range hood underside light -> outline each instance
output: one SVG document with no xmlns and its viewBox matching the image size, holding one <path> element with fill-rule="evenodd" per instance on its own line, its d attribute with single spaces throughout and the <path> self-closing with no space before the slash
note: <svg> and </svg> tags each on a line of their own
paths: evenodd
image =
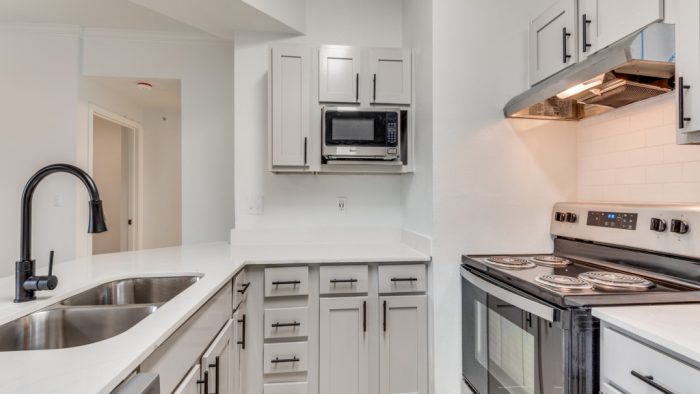
<svg viewBox="0 0 700 394">
<path fill-rule="evenodd" d="M 670 92 L 674 89 L 675 59 L 675 31 L 673 25 L 657 23 L 605 49 L 533 86 L 528 90 L 512 99 L 503 110 L 507 117 L 555 120 L 576 120 L 600 114 L 629 104 Z"/>
</svg>

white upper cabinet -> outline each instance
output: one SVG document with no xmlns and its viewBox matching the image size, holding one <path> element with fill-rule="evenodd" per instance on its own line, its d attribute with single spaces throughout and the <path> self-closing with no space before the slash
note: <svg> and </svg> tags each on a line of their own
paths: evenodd
<svg viewBox="0 0 700 394">
<path fill-rule="evenodd" d="M 356 47 L 336 46 L 325 46 L 320 48 L 319 53 L 319 102 L 359 103 L 360 99 L 360 52 Z"/>
<path fill-rule="evenodd" d="M 308 143 L 310 131 L 309 119 L 310 115 L 310 49 L 302 47 L 278 47 L 272 49 L 271 102 L 271 163 L 273 167 L 306 167 L 308 162 Z"/>
<path fill-rule="evenodd" d="M 590 55 L 641 29 L 650 24 L 663 19 L 663 0 L 579 0 L 579 60 L 582 61 Z"/>
<path fill-rule="evenodd" d="M 677 142 L 681 144 L 700 142 L 700 1 L 680 1 L 678 7 L 676 29 L 676 89 L 677 111 L 676 115 L 677 135 Z"/>
<path fill-rule="evenodd" d="M 384 104 L 411 104 L 411 74 L 412 70 L 411 53 L 410 49 L 369 49 L 369 78 L 371 85 L 370 91 L 371 93 L 370 101 L 373 103 Z"/>
<path fill-rule="evenodd" d="M 532 85 L 577 62 L 578 54 L 577 44 L 578 40 L 577 25 L 577 0 L 559 0 L 539 16 L 532 21 L 530 27 L 530 84 Z"/>
</svg>

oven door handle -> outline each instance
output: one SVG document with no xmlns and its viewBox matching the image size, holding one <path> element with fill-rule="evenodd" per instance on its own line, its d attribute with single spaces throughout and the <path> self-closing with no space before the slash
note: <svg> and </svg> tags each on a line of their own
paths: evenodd
<svg viewBox="0 0 700 394">
<path fill-rule="evenodd" d="M 483 291 L 525 311 L 551 322 L 555 322 L 555 309 L 551 307 L 516 294 L 489 282 L 475 275 L 464 268 L 460 266 L 461 275 L 469 282 Z"/>
</svg>

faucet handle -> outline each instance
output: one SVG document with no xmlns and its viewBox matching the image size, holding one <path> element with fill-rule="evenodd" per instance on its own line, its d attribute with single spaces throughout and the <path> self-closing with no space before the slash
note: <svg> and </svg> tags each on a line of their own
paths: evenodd
<svg viewBox="0 0 700 394">
<path fill-rule="evenodd" d="M 53 267 L 54 259 L 54 250 L 51 250 L 50 252 L 48 270 L 48 275 L 49 277 L 52 276 Z"/>
<path fill-rule="evenodd" d="M 24 289 L 28 291 L 47 290 L 54 290 L 57 286 L 58 282 L 58 278 L 56 276 L 52 275 L 54 258 L 54 250 L 50 251 L 48 272 L 48 276 L 33 276 L 26 279 L 22 285 Z"/>
</svg>

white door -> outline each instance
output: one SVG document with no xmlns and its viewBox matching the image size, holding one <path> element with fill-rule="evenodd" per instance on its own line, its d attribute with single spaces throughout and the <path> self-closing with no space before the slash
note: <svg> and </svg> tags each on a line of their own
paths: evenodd
<svg viewBox="0 0 700 394">
<path fill-rule="evenodd" d="M 320 298 L 320 369 L 319 373 L 320 381 L 319 393 L 328 394 L 364 394 L 369 392 L 369 383 L 368 378 L 369 368 L 367 318 L 367 297 L 345 297 L 341 298 Z"/>
<path fill-rule="evenodd" d="M 428 394 L 428 359 L 427 348 L 428 344 L 427 329 L 427 295 L 417 295 L 415 296 L 394 296 L 380 297 L 380 310 L 381 316 L 380 339 L 380 394 Z"/>
<path fill-rule="evenodd" d="M 309 119 L 310 113 L 309 101 L 310 83 L 309 76 L 310 72 L 309 49 L 302 47 L 281 47 L 272 49 L 272 118 L 271 122 L 272 154 L 272 166 L 306 166 L 308 162 Z"/>
<path fill-rule="evenodd" d="M 372 103 L 391 104 L 411 104 L 411 74 L 412 70 L 411 53 L 410 49 L 371 49 L 369 52 L 369 64 L 370 74 L 369 79 L 371 96 L 370 99 Z"/>
<path fill-rule="evenodd" d="M 182 382 L 179 384 L 173 392 L 173 394 L 202 394 L 203 383 L 200 379 L 200 365 L 195 365 L 186 375 Z"/>
<path fill-rule="evenodd" d="M 532 85 L 577 62 L 578 54 L 577 46 L 578 36 L 576 28 L 577 24 L 577 0 L 559 0 L 530 23 L 530 81 Z"/>
<path fill-rule="evenodd" d="M 244 305 L 242 305 L 233 315 L 231 320 L 233 323 L 233 339 L 231 383 L 231 388 L 229 392 L 232 394 L 245 394 L 244 378 L 246 365 L 245 360 L 245 343 L 246 337 L 245 332 L 246 318 Z"/>
<path fill-rule="evenodd" d="M 678 143 L 695 143 L 700 142 L 700 38 L 700 3 L 696 1 L 680 1 L 678 4 L 676 30 L 676 92 L 677 108 L 676 119 Z"/>
<path fill-rule="evenodd" d="M 233 352 L 233 333 L 234 321 L 230 319 L 211 344 L 202 357 L 201 362 L 201 367 L 202 371 L 208 371 L 208 385 L 210 392 L 217 394 L 222 394 L 231 392 L 232 384 Z"/>
<path fill-rule="evenodd" d="M 663 0 L 579 0 L 579 61 L 583 60 L 590 55 L 645 27 L 654 22 L 663 20 Z"/>
<path fill-rule="evenodd" d="M 365 82 L 360 81 L 360 57 L 358 48 L 342 46 L 325 46 L 320 48 L 319 53 L 319 102 L 352 103 L 359 103 L 360 99 L 359 90 L 360 84 Z"/>
</svg>

